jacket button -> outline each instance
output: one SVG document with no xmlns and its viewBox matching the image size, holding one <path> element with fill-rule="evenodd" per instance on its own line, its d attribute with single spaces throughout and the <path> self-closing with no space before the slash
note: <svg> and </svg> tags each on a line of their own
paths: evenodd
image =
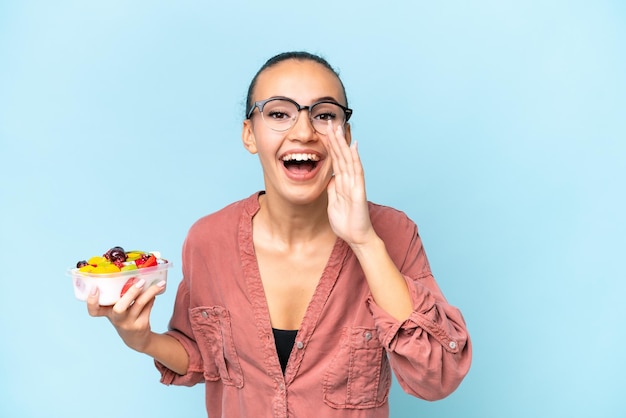
<svg viewBox="0 0 626 418">
<path fill-rule="evenodd" d="M 299 341 L 296 343 L 296 347 L 299 349 L 302 349 L 304 346 L 303 342 Z"/>
<path fill-rule="evenodd" d="M 457 345 L 455 341 L 450 341 L 448 345 L 449 345 L 449 348 L 453 350 L 456 349 Z"/>
<path fill-rule="evenodd" d="M 206 311 L 202 311 L 202 317 L 206 319 L 208 317 L 208 313 Z"/>
</svg>

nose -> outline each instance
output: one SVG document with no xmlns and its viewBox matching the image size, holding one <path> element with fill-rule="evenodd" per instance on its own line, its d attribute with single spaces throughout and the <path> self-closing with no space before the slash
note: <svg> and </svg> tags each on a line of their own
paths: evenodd
<svg viewBox="0 0 626 418">
<path fill-rule="evenodd" d="M 290 129 L 290 133 L 293 138 L 302 141 L 309 141 L 317 139 L 317 132 L 314 127 L 310 118 L 310 115 L 308 107 L 300 109 L 298 116 L 294 124 Z"/>
</svg>

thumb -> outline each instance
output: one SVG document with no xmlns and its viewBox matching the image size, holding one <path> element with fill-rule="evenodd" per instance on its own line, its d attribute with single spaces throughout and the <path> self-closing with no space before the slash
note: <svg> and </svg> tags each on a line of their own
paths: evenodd
<svg viewBox="0 0 626 418">
<path fill-rule="evenodd" d="M 100 294 L 98 286 L 93 286 L 90 290 L 87 300 L 87 309 L 90 316 L 95 317 L 102 316 L 106 316 L 107 312 L 107 309 L 110 310 L 110 307 L 106 307 L 100 306 L 99 301 L 99 296 Z"/>
<path fill-rule="evenodd" d="M 93 285 L 89 291 L 89 293 L 87 299 L 87 303 L 88 309 L 91 314 L 92 307 L 98 307 L 99 305 L 98 300 L 99 302 L 99 288 L 95 285 Z"/>
</svg>

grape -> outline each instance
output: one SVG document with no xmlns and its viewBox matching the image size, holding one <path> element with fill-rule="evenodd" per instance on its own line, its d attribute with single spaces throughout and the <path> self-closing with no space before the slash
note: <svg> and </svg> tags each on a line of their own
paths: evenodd
<svg viewBox="0 0 626 418">
<path fill-rule="evenodd" d="M 126 260 L 126 255 L 125 251 L 122 247 L 118 246 L 115 246 L 108 250 L 103 256 L 108 260 L 112 262 L 118 261 L 119 262 L 125 262 Z"/>
<path fill-rule="evenodd" d="M 80 268 L 89 264 L 87 262 L 86 260 L 80 260 L 82 261 L 78 261 L 76 265 L 76 268 Z"/>
</svg>

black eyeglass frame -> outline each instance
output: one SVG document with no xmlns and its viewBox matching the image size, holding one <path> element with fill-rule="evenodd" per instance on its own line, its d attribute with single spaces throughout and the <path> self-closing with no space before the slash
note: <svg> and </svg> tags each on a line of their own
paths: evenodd
<svg viewBox="0 0 626 418">
<path fill-rule="evenodd" d="M 254 102 L 247 114 L 247 119 L 250 119 L 255 109 L 258 108 L 263 117 L 263 109 L 265 105 L 269 102 L 277 100 L 284 100 L 289 102 L 295 105 L 299 115 L 302 110 L 307 110 L 309 114 L 309 120 L 311 115 L 310 111 L 313 107 L 319 104 L 326 103 L 333 104 L 339 106 L 343 110 L 345 115 L 345 119 L 344 124 L 348 122 L 354 110 L 340 104 L 333 100 L 324 99 L 307 106 L 302 106 L 292 99 L 287 97 L 281 96 L 276 96 L 263 100 Z"/>
</svg>

